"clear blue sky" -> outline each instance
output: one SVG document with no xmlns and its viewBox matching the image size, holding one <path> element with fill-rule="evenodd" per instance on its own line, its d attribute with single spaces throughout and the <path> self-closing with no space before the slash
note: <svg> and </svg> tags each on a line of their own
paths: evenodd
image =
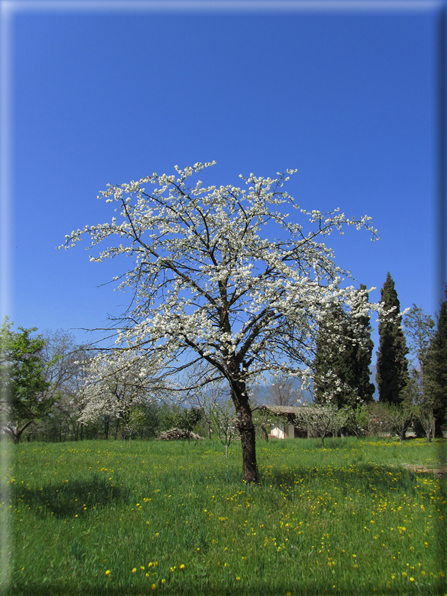
<svg viewBox="0 0 447 596">
<path fill-rule="evenodd" d="M 378 287 L 369 297 L 377 301 L 388 270 L 394 278 L 402 309 L 415 303 L 434 315 L 441 297 L 435 295 L 436 208 L 435 193 L 435 13 L 402 13 L 255 13 L 111 13 L 35 12 L 17 14 L 13 21 L 12 56 L 11 187 L 12 231 L 9 254 L 13 275 L 10 316 L 17 326 L 57 329 L 91 328 L 106 325 L 107 314 L 117 315 L 125 308 L 128 295 L 112 291 L 113 285 L 99 286 L 122 272 L 127 260 L 99 264 L 91 263 L 81 245 L 68 251 L 55 249 L 73 229 L 111 220 L 113 208 L 95 197 L 109 183 L 119 184 L 154 173 L 172 173 L 174 164 L 182 167 L 215 159 L 218 164 L 208 171 L 213 184 L 239 183 L 238 173 L 271 176 L 288 168 L 298 168 L 287 189 L 304 209 L 329 210 L 339 206 L 348 216 L 370 214 L 382 240 L 372 244 L 367 233 L 352 230 L 343 237 L 333 235 L 327 244 L 334 247 L 339 265 L 350 269 L 359 283 Z M 73 331 L 80 342 L 90 338 L 80 331 Z"/>
</svg>

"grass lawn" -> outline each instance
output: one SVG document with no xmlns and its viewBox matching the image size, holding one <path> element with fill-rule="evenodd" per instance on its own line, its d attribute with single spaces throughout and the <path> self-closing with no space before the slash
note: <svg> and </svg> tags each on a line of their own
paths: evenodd
<svg viewBox="0 0 447 596">
<path fill-rule="evenodd" d="M 395 594 L 447 595 L 445 549 L 446 477 L 405 469 L 403 464 L 440 468 L 445 441 L 407 440 L 401 447 L 398 441 L 387 439 L 365 440 L 328 438 L 324 450 L 319 439 L 300 439 L 257 443 L 258 461 L 262 476 L 262 486 L 244 485 L 240 444 L 232 445 L 227 461 L 221 443 L 206 440 L 197 443 L 163 442 L 82 441 L 55 444 L 28 443 L 10 447 L 10 462 L 1 479 L 9 488 L 9 494 L 1 499 L 0 520 L 3 526 L 3 549 L 9 552 L 9 594 L 28 595 L 110 594 L 114 595 L 161 594 L 293 594 L 344 594 L 348 595 Z"/>
</svg>

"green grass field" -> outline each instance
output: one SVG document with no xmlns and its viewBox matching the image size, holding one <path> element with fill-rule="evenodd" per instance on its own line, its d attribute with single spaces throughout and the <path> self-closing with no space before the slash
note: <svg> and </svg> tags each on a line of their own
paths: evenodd
<svg viewBox="0 0 447 596">
<path fill-rule="evenodd" d="M 258 442 L 258 461 L 262 476 L 262 486 L 246 486 L 243 481 L 240 444 L 232 445 L 228 461 L 219 442 L 178 443 L 150 442 L 90 441 L 53 444 L 31 443 L 10 447 L 10 464 L 1 481 L 8 483 L 9 495 L 0 505 L 0 514 L 9 554 L 9 594 L 27 595 L 118 594 L 291 594 L 409 594 L 446 595 L 445 540 L 446 481 L 430 473 L 415 473 L 404 468 L 403 464 L 424 464 L 430 468 L 439 468 L 443 443 L 411 439 L 402 445 L 390 439 L 360 440 L 349 438 L 327 440 L 324 450 L 317 439 Z"/>
</svg>

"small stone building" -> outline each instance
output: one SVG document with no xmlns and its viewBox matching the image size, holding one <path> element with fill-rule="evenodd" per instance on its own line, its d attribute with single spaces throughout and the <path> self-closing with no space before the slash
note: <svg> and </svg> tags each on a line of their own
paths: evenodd
<svg viewBox="0 0 447 596">
<path fill-rule="evenodd" d="M 265 405 L 260 408 L 280 417 L 285 421 L 278 424 L 273 425 L 269 437 L 283 439 L 287 438 L 308 438 L 313 435 L 305 428 L 300 427 L 296 422 L 296 415 L 301 407 L 302 406 L 287 406 Z"/>
</svg>

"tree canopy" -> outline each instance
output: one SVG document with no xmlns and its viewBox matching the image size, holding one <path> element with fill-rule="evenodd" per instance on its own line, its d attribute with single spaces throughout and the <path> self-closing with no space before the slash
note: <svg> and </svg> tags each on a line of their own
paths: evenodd
<svg viewBox="0 0 447 596">
<path fill-rule="evenodd" d="M 321 322 L 316 343 L 316 354 L 314 364 L 314 386 L 315 402 L 320 404 L 331 402 L 341 407 L 345 405 L 355 408 L 358 404 L 373 401 L 374 386 L 370 381 L 369 367 L 371 360 L 373 345 L 370 335 L 371 329 L 369 319 L 364 313 L 364 307 L 368 300 L 367 286 L 361 285 L 357 293 L 357 300 L 351 304 L 351 314 L 347 313 L 342 304 L 337 303 L 331 304 L 327 310 L 325 319 Z"/>
<path fill-rule="evenodd" d="M 120 289 L 133 291 L 129 307 L 113 324 L 117 329 L 116 347 L 146 351 L 146 357 L 163 359 L 166 378 L 203 359 L 210 365 L 212 372 L 201 381 L 202 385 L 223 380 L 228 384 L 239 422 L 246 482 L 258 481 L 254 430 L 247 386 L 267 371 L 304 377 L 310 375 L 316 332 L 329 304 L 336 300 L 350 307 L 354 287 L 342 288 L 343 275 L 350 275 L 336 264 L 333 252 L 324 242 L 335 229 L 342 233 L 346 226 L 369 229 L 372 241 L 378 236 L 368 216 L 348 218 L 337 209 L 328 213 L 302 210 L 282 187 L 294 171 L 290 170 L 274 179 L 240 175 L 248 189 L 230 185 L 203 187 L 200 180 L 188 187 L 188 179 L 215 162 L 176 170 L 176 175 L 153 175 L 118 186 L 110 185 L 99 195 L 119 211 L 120 222 L 114 216 L 110 223 L 84 227 L 66 236 L 65 248 L 76 245 L 85 235 L 91 238 L 90 251 L 102 242 L 114 240 L 100 252 L 90 256 L 90 261 L 99 262 L 122 255 L 131 258 L 133 265 L 122 275 L 114 278 Z M 279 239 L 268 239 L 260 233 L 264 228 L 271 234 L 275 226 L 282 231 Z M 305 232 L 303 220 L 308 220 L 310 230 Z M 367 317 L 371 305 L 365 304 L 363 310 Z M 284 205 L 294 213 L 283 212 Z"/>
<path fill-rule="evenodd" d="M 2 383 L 1 408 L 3 430 L 12 436 L 15 443 L 19 443 L 22 435 L 26 428 L 36 420 L 43 418 L 52 408 L 57 398 L 53 395 L 48 395 L 47 391 L 52 385 L 51 381 L 47 379 L 47 370 L 57 360 L 54 359 L 47 363 L 43 360 L 42 355 L 45 345 L 45 341 L 42 336 L 32 337 L 36 329 L 19 327 L 17 332 L 12 331 L 11 324 L 6 320 L 2 323 L 0 339 L 1 340 L 0 353 L 1 379 Z"/>
</svg>

